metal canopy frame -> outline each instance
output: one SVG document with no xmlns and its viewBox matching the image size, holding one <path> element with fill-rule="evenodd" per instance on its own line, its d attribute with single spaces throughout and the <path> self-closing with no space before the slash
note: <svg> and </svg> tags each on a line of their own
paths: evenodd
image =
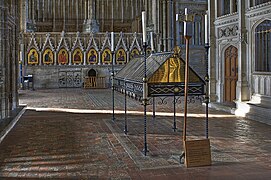
<svg viewBox="0 0 271 180">
<path fill-rule="evenodd" d="M 185 84 L 184 79 L 180 81 L 176 82 L 154 82 L 148 81 L 153 78 L 156 74 L 170 58 L 176 59 L 182 63 L 185 67 L 185 61 L 181 58 L 180 49 L 176 50 L 173 52 L 167 52 L 152 54 L 147 58 L 143 56 L 139 56 L 133 59 L 129 62 L 115 75 L 113 83 L 114 83 L 114 89 L 119 92 L 123 93 L 125 97 L 124 102 L 125 117 L 124 132 L 126 134 L 128 133 L 127 110 L 127 96 L 131 97 L 135 99 L 143 102 L 143 97 L 144 83 L 143 81 L 145 72 L 144 71 L 144 61 L 146 61 L 147 90 L 148 94 L 148 105 L 152 103 L 153 109 L 153 119 L 155 119 L 155 110 L 156 98 L 160 98 L 161 102 L 159 104 L 164 104 L 167 97 L 173 97 L 173 110 L 174 114 L 173 121 L 173 126 L 172 128 L 175 133 L 177 129 L 176 124 L 176 104 L 181 102 L 179 97 L 184 96 L 185 92 Z M 204 99 L 203 95 L 206 95 L 206 82 L 189 66 L 189 70 L 194 77 L 198 80 L 195 82 L 192 81 L 188 83 L 188 92 L 192 102 L 199 99 L 202 103 Z M 179 71 L 185 71 L 184 69 L 180 68 Z M 208 111 L 206 111 L 206 117 L 208 117 Z M 146 132 L 144 132 L 144 136 L 146 136 Z"/>
<path fill-rule="evenodd" d="M 185 61 L 179 57 L 179 54 L 174 54 L 171 52 L 167 52 L 165 53 L 161 53 L 151 54 L 146 61 L 147 70 L 146 74 L 147 74 L 148 97 L 171 96 L 184 96 L 184 90 L 185 84 L 183 80 L 178 82 L 148 82 L 162 66 L 171 58 L 178 59 L 181 63 L 185 64 Z M 126 91 L 130 95 L 134 96 L 138 99 L 141 99 L 143 95 L 143 87 L 144 65 L 144 57 L 140 56 L 133 59 L 122 69 L 118 73 L 114 78 L 114 86 L 116 91 L 122 92 Z M 189 95 L 194 96 L 205 95 L 205 82 L 190 66 L 190 71 L 192 71 L 193 75 L 198 78 L 198 82 L 191 82 L 188 84 L 189 88 Z M 180 71 L 182 70 L 180 67 Z"/>
</svg>

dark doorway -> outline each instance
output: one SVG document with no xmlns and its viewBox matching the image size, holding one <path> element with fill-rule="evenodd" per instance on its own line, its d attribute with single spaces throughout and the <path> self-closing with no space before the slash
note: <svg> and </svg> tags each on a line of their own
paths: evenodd
<svg viewBox="0 0 271 180">
<path fill-rule="evenodd" d="M 90 69 L 88 72 L 88 76 L 91 77 L 96 77 L 97 74 L 95 70 L 94 69 Z"/>
</svg>

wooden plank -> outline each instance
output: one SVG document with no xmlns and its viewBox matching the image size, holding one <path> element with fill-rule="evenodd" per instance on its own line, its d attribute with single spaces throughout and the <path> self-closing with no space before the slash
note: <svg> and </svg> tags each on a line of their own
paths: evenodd
<svg viewBox="0 0 271 180">
<path fill-rule="evenodd" d="M 201 140 L 192 140 L 186 141 L 184 142 L 185 154 L 185 166 L 188 167 L 208 166 L 211 165 L 211 156 L 210 143 L 209 139 L 205 139 Z"/>
</svg>

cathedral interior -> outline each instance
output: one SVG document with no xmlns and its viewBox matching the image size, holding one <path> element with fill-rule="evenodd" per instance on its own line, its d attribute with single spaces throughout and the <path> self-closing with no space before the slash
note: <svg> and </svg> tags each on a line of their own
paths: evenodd
<svg viewBox="0 0 271 180">
<path fill-rule="evenodd" d="M 141 61 L 144 56 L 151 61 L 160 62 L 166 62 L 162 70 L 157 68 L 150 82 L 162 83 L 166 82 L 171 83 L 169 76 L 173 74 L 178 74 L 179 81 L 185 81 L 183 76 L 169 69 L 177 65 L 183 72 L 187 54 L 187 42 L 189 42 L 189 65 L 191 69 L 191 82 L 195 79 L 205 87 L 203 94 L 209 98 L 202 103 L 213 110 L 220 110 L 231 114 L 235 118 L 247 118 L 253 122 L 262 123 L 259 127 L 270 131 L 271 118 L 271 0 L 249 0 L 245 1 L 237 0 L 0 0 L 0 139 L 0 152 L 2 142 L 14 124 L 14 118 L 29 106 L 19 103 L 23 94 L 34 95 L 44 92 L 61 92 L 65 94 L 81 91 L 97 92 L 96 101 L 90 100 L 99 105 L 106 101 L 102 98 L 109 96 L 108 92 L 114 88 L 114 73 L 122 72 L 117 77 L 116 82 L 126 84 L 124 76 L 137 72 L 132 78 L 142 77 L 143 73 L 138 71 L 140 65 L 136 64 L 136 60 Z M 186 32 L 185 23 L 186 13 L 191 14 L 191 39 L 187 40 L 184 34 Z M 135 99 L 141 99 L 131 92 L 116 86 L 116 90 Z M 144 35 L 142 23 L 142 11 L 146 11 L 146 44 L 144 41 Z M 13 177 L 5 173 L 1 164 L 3 160 L 0 154 L 0 177 Z M 175 62 L 176 48 L 182 65 Z M 138 179 L 134 176 L 115 176 L 118 178 Z M 175 117 L 175 99 L 179 94 L 174 91 L 174 119 Z M 112 101 L 104 106 L 105 110 L 110 110 Z M 125 103 L 118 100 L 116 106 L 121 107 Z M 173 53 L 171 59 L 167 62 L 165 57 L 169 58 L 168 53 Z M 140 161 L 138 167 L 147 162 Z M 125 147 L 123 139 L 119 142 Z M 196 106 L 192 110 L 197 114 Z M 143 111 L 138 106 L 137 111 Z M 149 105 L 155 104 L 154 100 Z M 132 101 L 129 106 L 134 106 Z M 54 103 L 54 99 L 48 102 Z M 265 154 L 271 154 L 270 150 Z M 43 97 L 38 95 L 37 99 Z M 109 129 L 114 127 L 108 125 Z"/>
</svg>

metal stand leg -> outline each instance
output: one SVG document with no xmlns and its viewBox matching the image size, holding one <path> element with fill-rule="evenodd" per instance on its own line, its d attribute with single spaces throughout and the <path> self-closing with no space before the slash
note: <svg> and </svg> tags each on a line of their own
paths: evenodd
<svg viewBox="0 0 271 180">
<path fill-rule="evenodd" d="M 127 124 L 127 97 L 126 86 L 126 82 L 125 85 L 125 93 L 124 91 L 125 95 L 125 104 L 124 102 L 125 106 L 125 121 L 124 132 L 127 136 L 128 131 Z"/>
<path fill-rule="evenodd" d="M 206 138 L 208 139 L 209 134 L 208 131 L 209 131 L 208 124 L 208 115 L 209 111 L 208 113 L 209 96 L 209 80 L 208 65 L 208 55 L 210 46 L 208 42 L 205 45 L 205 50 L 206 50 L 205 54 L 206 64 L 206 74 L 205 78 L 206 86 L 206 93 L 205 97 L 206 109 Z"/>
<path fill-rule="evenodd" d="M 143 46 L 144 48 L 144 70 L 143 87 L 143 97 L 144 113 L 144 147 L 143 151 L 145 156 L 146 156 L 148 151 L 147 144 L 147 112 L 146 114 L 147 108 L 147 100 L 148 102 L 147 98 L 148 94 L 147 96 L 147 75 L 146 70 L 147 72 L 146 61 L 146 53 L 147 45 L 145 42 Z"/>
<path fill-rule="evenodd" d="M 115 106 L 114 97 L 114 90 L 115 92 L 114 85 L 114 62 L 113 64 L 114 58 L 114 51 L 110 52 L 112 53 L 112 58 L 113 56 L 112 60 L 113 58 L 112 65 L 112 84 L 111 82 L 112 90 L 112 120 L 114 123 L 115 119 L 115 112 L 114 111 L 115 107 L 113 106 Z"/>
<path fill-rule="evenodd" d="M 176 98 L 174 94 L 174 103 L 173 101 L 174 107 L 174 116 L 173 129 L 175 133 L 177 128 L 176 125 Z"/>
<path fill-rule="evenodd" d="M 155 97 L 153 97 L 153 119 L 154 121 L 156 117 L 155 110 Z"/>
</svg>

